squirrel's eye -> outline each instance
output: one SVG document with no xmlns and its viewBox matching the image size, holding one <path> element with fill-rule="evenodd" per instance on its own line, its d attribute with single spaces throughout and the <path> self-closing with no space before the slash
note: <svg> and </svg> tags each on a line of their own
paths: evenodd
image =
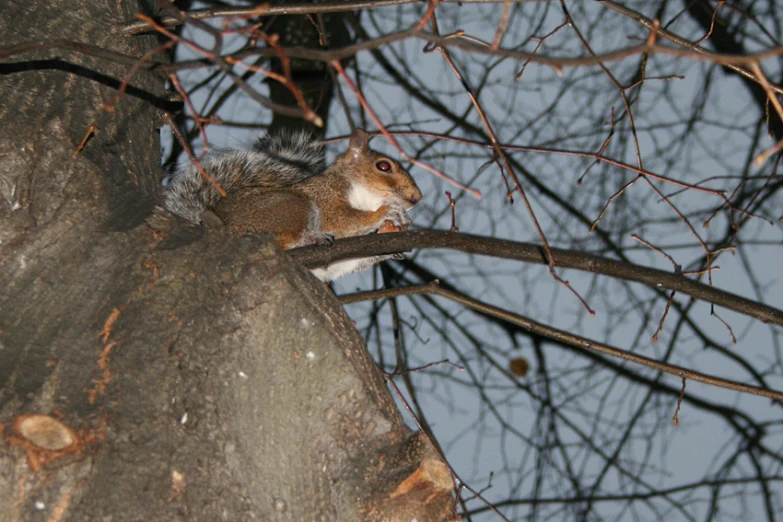
<svg viewBox="0 0 783 522">
<path fill-rule="evenodd" d="M 375 164 L 375 165 L 377 169 L 384 172 L 388 172 L 392 170 L 392 166 L 391 166 L 390 162 L 383 160 L 379 161 Z"/>
</svg>

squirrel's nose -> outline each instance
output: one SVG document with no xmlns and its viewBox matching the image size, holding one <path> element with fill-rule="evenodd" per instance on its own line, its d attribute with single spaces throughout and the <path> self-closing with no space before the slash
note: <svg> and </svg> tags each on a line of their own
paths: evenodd
<svg viewBox="0 0 783 522">
<path fill-rule="evenodd" d="M 410 197 L 410 203 L 415 206 L 421 199 L 422 195 L 420 191 L 415 191 Z"/>
</svg>

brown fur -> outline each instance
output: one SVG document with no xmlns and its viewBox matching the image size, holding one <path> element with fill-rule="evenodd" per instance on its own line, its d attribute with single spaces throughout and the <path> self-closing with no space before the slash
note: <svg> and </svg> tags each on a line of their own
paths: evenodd
<svg viewBox="0 0 783 522">
<path fill-rule="evenodd" d="M 231 233 L 254 233 L 269 232 L 274 234 L 283 249 L 309 244 L 325 242 L 325 237 L 341 238 L 377 232 L 382 226 L 385 231 L 405 229 L 409 221 L 406 212 L 421 200 L 421 192 L 412 177 L 395 161 L 369 149 L 366 132 L 358 128 L 352 133 L 348 151 L 337 158 L 333 164 L 321 174 L 313 176 L 291 186 L 282 188 L 240 187 L 216 203 L 213 211 Z M 375 210 L 364 210 L 352 207 L 348 195 L 356 183 L 385 203 Z M 391 168 L 386 172 L 378 168 L 379 162 L 387 162 Z"/>
</svg>

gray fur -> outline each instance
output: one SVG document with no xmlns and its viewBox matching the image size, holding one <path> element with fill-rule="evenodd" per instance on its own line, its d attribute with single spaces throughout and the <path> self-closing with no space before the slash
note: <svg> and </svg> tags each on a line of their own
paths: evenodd
<svg viewBox="0 0 783 522">
<path fill-rule="evenodd" d="M 281 187 L 290 186 L 316 175 L 322 174 L 326 168 L 324 147 L 307 132 L 282 132 L 260 138 L 250 149 L 216 151 L 200 162 L 205 170 L 226 193 L 249 187 Z M 213 208 L 220 198 L 220 194 L 211 182 L 205 179 L 195 165 L 189 164 L 173 176 L 164 190 L 164 204 L 167 210 L 194 223 L 200 223 L 202 213 Z"/>
<path fill-rule="evenodd" d="M 228 193 L 251 187 L 262 187 L 279 188 L 294 185 L 312 177 L 323 174 L 326 168 L 324 147 L 307 132 L 282 132 L 260 138 L 249 150 L 219 150 L 208 155 L 201 163 L 204 169 L 224 191 Z M 189 164 L 171 178 L 164 190 L 164 205 L 167 210 L 187 220 L 197 224 L 202 222 L 202 216 L 210 213 L 221 197 L 215 186 L 206 179 L 195 165 Z M 366 269 L 381 261 L 392 258 L 401 259 L 401 253 L 338 262 L 312 271 L 321 281 L 331 281 L 347 274 Z M 297 246 L 329 243 L 334 240 L 330 234 L 320 233 L 305 235 Z M 321 230 L 321 210 L 314 206 L 308 230 Z M 404 208 L 400 208 L 393 220 L 397 226 L 410 224 L 410 220 Z"/>
</svg>

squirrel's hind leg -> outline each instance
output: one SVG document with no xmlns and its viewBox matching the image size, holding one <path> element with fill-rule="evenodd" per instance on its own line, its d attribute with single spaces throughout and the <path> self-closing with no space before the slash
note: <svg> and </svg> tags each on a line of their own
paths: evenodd
<svg viewBox="0 0 783 522">
<path fill-rule="evenodd" d="M 248 188 L 231 194 L 216 203 L 213 212 L 224 224 L 228 232 L 240 234 L 249 233 L 272 233 L 282 248 L 287 249 L 314 244 L 330 244 L 334 237 L 321 231 L 320 211 L 307 198 L 289 189 Z"/>
</svg>

